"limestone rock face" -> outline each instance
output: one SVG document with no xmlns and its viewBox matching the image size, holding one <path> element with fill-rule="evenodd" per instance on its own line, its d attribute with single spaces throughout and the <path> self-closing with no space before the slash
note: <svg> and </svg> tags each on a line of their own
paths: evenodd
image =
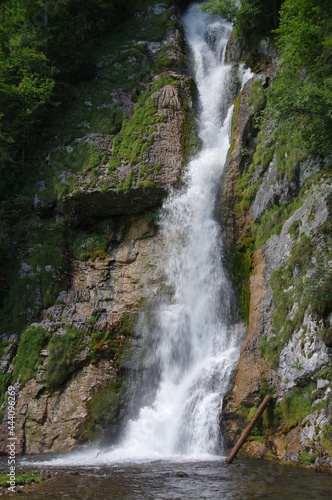
<svg viewBox="0 0 332 500">
<path fill-rule="evenodd" d="M 255 149 L 255 136 L 253 132 L 253 113 L 247 101 L 252 80 L 248 80 L 239 96 L 239 106 L 237 116 L 232 118 L 234 123 L 235 117 L 237 122 L 233 124 L 232 145 L 228 153 L 227 163 L 223 172 L 223 179 L 220 200 L 220 215 L 222 224 L 225 229 L 230 241 L 237 240 L 237 225 L 234 211 L 236 195 L 236 188 L 238 173 L 242 171 L 246 161 L 242 154 L 243 147 L 249 149 L 251 158 Z"/>
<path fill-rule="evenodd" d="M 262 251 L 258 249 L 253 258 L 254 272 L 250 280 L 250 307 L 249 322 L 247 336 L 243 344 L 237 370 L 233 389 L 234 397 L 233 403 L 236 407 L 240 404 L 245 403 L 249 404 L 259 398 L 260 388 L 260 383 L 263 378 L 267 380 L 271 381 L 275 378 L 275 374 L 266 364 L 257 351 L 257 345 L 264 331 L 265 316 L 266 310 L 265 306 L 266 288 L 266 281 L 265 277 L 266 267 L 266 263 Z"/>
<path fill-rule="evenodd" d="M 29 380 L 22 390 L 17 389 L 16 419 L 17 453 L 44 453 L 69 451 L 83 441 L 87 441 L 82 434 L 83 430 L 91 424 L 88 406 L 95 393 L 112 387 L 119 379 L 119 368 L 114 357 L 107 353 L 94 365 L 87 344 L 93 332 L 112 330 L 114 326 L 119 324 L 126 313 L 138 315 L 140 304 L 145 301 L 151 300 L 161 285 L 162 277 L 156 267 L 156 262 L 160 248 L 160 237 L 143 215 L 123 218 L 122 222 L 126 224 L 126 233 L 123 232 L 123 225 L 119 231 L 114 231 L 112 248 L 103 258 L 89 259 L 85 261 L 73 261 L 72 266 L 72 279 L 70 288 L 60 293 L 55 305 L 43 311 L 43 319 L 37 324 L 53 335 L 65 336 L 64 325 L 72 325 L 87 332 L 88 338 L 73 365 L 66 381 L 54 392 L 47 387 L 46 365 L 49 354 L 47 349 L 41 352 L 42 360 L 35 379 Z M 1 425 L 0 453 L 6 453 L 7 420 L 6 415 Z M 124 334 L 120 326 L 119 330 L 120 342 Z M 103 346 L 107 351 L 107 343 Z"/>
<path fill-rule="evenodd" d="M 330 340 L 331 321 L 319 312 L 319 304 L 315 310 L 305 298 L 308 293 L 314 294 L 329 273 L 330 251 L 326 235 L 329 230 L 331 189 L 331 182 L 324 169 L 329 158 L 303 161 L 291 179 L 278 171 L 275 155 L 267 165 L 253 164 L 249 171 L 257 141 L 253 125 L 253 111 L 248 103 L 252 81 L 248 81 L 238 99 L 231 146 L 224 172 L 220 208 L 220 215 L 230 243 L 236 243 L 239 252 L 245 252 L 242 242 L 250 239 L 253 224 L 260 229 L 259 236 L 263 242 L 251 255 L 249 322 L 233 384 L 226 398 L 223 413 L 223 428 L 229 446 L 233 446 L 247 424 L 247 417 L 251 409 L 258 406 L 267 392 L 274 393 L 274 402 L 256 431 L 261 436 L 245 444 L 242 451 L 245 456 L 275 458 L 286 461 L 311 463 L 315 467 L 332 468 L 332 459 L 329 445 L 332 420 L 331 407 L 331 374 L 330 367 L 332 356 Z M 244 190 L 258 184 L 246 210 L 239 210 Z M 278 230 L 266 219 L 278 208 L 279 219 L 272 219 Z M 248 185 L 239 185 L 239 179 L 245 172 Z M 236 57 L 235 47 L 230 43 L 229 58 Z M 282 301 L 284 296 L 289 298 L 286 307 Z M 276 275 L 280 281 L 279 290 L 276 284 Z M 285 322 L 280 323 L 281 314 Z"/>
<path fill-rule="evenodd" d="M 286 174 L 280 180 L 279 178 L 274 159 L 270 164 L 267 172 L 257 193 L 252 206 L 252 219 L 256 222 L 260 221 L 263 215 L 271 208 L 279 203 L 284 204 L 288 203 L 294 195 L 296 191 L 296 185 L 287 181 Z"/>
<path fill-rule="evenodd" d="M 97 365 L 87 365 L 73 377 L 64 390 L 59 390 L 50 395 L 46 390 L 44 376 L 39 381 L 31 379 L 19 393 L 16 406 L 16 434 L 17 438 L 16 453 L 35 454 L 53 452 L 66 452 L 72 450 L 80 436 L 79 430 L 87 415 L 86 403 L 90 400 L 96 391 L 115 381 L 117 375 L 111 364 L 102 361 Z M 0 443 L 0 453 L 6 453 L 5 441 L 3 438 Z M 6 433 L 6 419 L 2 426 L 1 431 Z"/>
<path fill-rule="evenodd" d="M 160 205 L 170 187 L 175 185 L 179 182 L 185 159 L 183 147 L 183 138 L 185 123 L 185 105 L 189 110 L 193 105 L 191 91 L 191 78 L 175 73 L 170 73 L 179 83 L 179 88 L 172 85 L 166 85 L 150 97 L 158 107 L 155 116 L 160 118 L 156 123 L 151 145 L 144 150 L 144 169 L 146 173 L 142 176 L 142 163 L 130 164 L 123 160 L 118 170 L 111 175 L 107 171 L 107 167 L 99 165 L 97 178 L 94 182 L 94 187 L 91 187 L 91 175 L 79 176 L 77 190 L 66 195 L 61 199 L 58 208 L 58 214 L 72 225 L 78 226 L 81 222 L 100 215 L 106 216 L 141 213 L 146 210 Z M 129 175 L 132 177 L 127 189 L 119 189 L 119 185 L 125 182 Z"/>
<path fill-rule="evenodd" d="M 73 113 L 73 118 L 80 120 L 68 137 L 64 134 L 63 143 L 55 146 L 51 141 L 45 161 L 55 178 L 37 182 L 34 202 L 35 228 L 47 227 L 47 232 L 58 224 L 62 226 L 61 268 L 47 261 L 41 270 L 39 261 L 33 266 L 22 259 L 17 278 L 25 280 L 35 308 L 25 312 L 29 323 L 46 331 L 47 341 L 39 353 L 37 374 L 23 385 L 19 377 L 15 384 L 17 393 L 16 428 L 18 439 L 17 453 L 37 453 L 66 452 L 79 445 L 109 434 L 115 439 L 119 423 L 124 416 L 126 382 L 128 371 L 140 370 L 142 342 L 138 333 L 135 338 L 133 325 L 140 320 L 142 306 L 151 303 L 163 284 L 163 276 L 157 265 L 162 243 L 157 222 L 158 212 L 169 189 L 179 183 L 188 152 L 186 134 L 195 136 L 192 114 L 194 98 L 193 78 L 187 74 L 183 32 L 176 2 L 168 9 L 161 5 L 142 8 L 137 15 L 138 33 L 143 33 L 140 40 L 127 33 L 115 51 L 107 46 L 96 66 L 96 78 L 87 84 L 92 97 L 82 97 L 79 90 L 76 104 L 84 108 L 84 118 Z M 54 366 L 54 373 L 66 366 L 66 372 L 60 374 L 54 386 L 50 385 L 50 359 L 57 354 L 51 347 L 52 341 L 66 344 L 71 331 L 81 337 L 81 345 L 75 346 L 70 363 L 61 358 L 61 367 Z M 0 357 L 1 369 L 9 376 L 14 370 L 18 339 L 12 344 L 5 337 L 6 347 Z M 115 85 L 113 71 L 128 71 L 128 63 L 134 72 L 130 77 L 135 83 L 134 91 Z M 44 300 L 38 281 L 42 271 L 51 282 L 49 290 L 55 289 L 57 296 L 50 307 L 42 305 L 51 301 Z M 153 17 L 167 12 L 170 17 L 167 27 L 160 25 L 160 31 L 165 30 L 158 40 L 146 30 L 146 24 L 160 22 Z M 75 238 L 83 233 L 96 242 L 90 253 L 75 254 Z M 98 245 L 98 224 L 112 217 L 109 233 L 103 233 L 103 251 Z M 6 453 L 6 412 L 0 427 L 0 453 Z M 24 254 L 29 258 L 44 243 L 39 241 Z M 101 115 L 106 124 L 96 128 L 93 124 Z M 137 74 L 137 57 L 141 57 L 142 73 Z M 126 144 L 121 151 L 114 146 L 122 140 Z M 136 352 L 131 362 L 131 345 Z M 64 287 L 58 294 L 58 282 Z M 55 196 L 52 190 L 53 184 L 57 186 Z M 135 55 L 127 57 L 128 49 Z M 132 129 L 125 130 L 129 122 Z"/>
</svg>

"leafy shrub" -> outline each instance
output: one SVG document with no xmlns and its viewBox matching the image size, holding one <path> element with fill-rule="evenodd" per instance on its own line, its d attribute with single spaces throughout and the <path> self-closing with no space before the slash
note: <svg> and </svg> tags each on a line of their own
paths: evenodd
<svg viewBox="0 0 332 500">
<path fill-rule="evenodd" d="M 159 219 L 159 210 L 154 210 L 145 213 L 145 218 L 149 224 L 158 225 Z"/>
<path fill-rule="evenodd" d="M 15 477 L 15 485 L 18 486 L 22 486 L 33 483 L 38 484 L 41 480 L 40 476 L 28 473 L 23 473 L 25 474 L 16 474 Z M 9 478 L 8 474 L 0 474 L 0 487 L 4 488 L 8 487 L 8 484 Z"/>
<path fill-rule="evenodd" d="M 327 317 L 332 310 L 332 270 L 330 264 L 332 256 L 330 252 L 326 257 L 319 259 L 311 276 L 307 277 L 305 280 L 305 284 L 304 289 L 312 308 L 324 317 Z"/>
</svg>

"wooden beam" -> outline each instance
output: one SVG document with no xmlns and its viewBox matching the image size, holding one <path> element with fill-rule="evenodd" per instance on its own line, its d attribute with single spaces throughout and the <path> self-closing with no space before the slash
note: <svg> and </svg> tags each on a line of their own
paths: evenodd
<svg viewBox="0 0 332 500">
<path fill-rule="evenodd" d="M 272 395 L 267 395 L 264 399 L 259 407 L 250 423 L 246 428 L 228 456 L 225 461 L 227 464 L 232 462 L 250 434 L 253 428 L 266 407 L 270 402 L 272 398 Z"/>
</svg>

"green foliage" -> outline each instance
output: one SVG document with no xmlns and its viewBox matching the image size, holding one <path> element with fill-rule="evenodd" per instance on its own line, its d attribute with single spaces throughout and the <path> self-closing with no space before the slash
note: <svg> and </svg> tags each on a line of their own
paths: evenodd
<svg viewBox="0 0 332 500">
<path fill-rule="evenodd" d="M 88 229 L 82 230 L 77 229 L 70 232 L 69 247 L 71 253 L 75 259 L 82 260 L 86 260 L 90 257 L 93 261 L 97 257 L 106 256 L 106 252 L 112 236 L 114 224 L 112 219 L 105 219 Z"/>
<path fill-rule="evenodd" d="M 248 439 L 249 443 L 251 441 L 253 441 L 259 442 L 265 444 L 266 442 L 266 436 L 255 435 L 251 435 Z"/>
<path fill-rule="evenodd" d="M 137 183 L 138 186 L 143 188 L 144 193 L 145 192 L 149 190 L 154 188 L 155 187 L 155 183 L 153 181 L 147 180 L 142 180 Z"/>
<path fill-rule="evenodd" d="M 315 462 L 316 458 L 316 454 L 309 453 L 308 451 L 303 451 L 301 455 L 299 457 L 299 462 L 304 465 L 310 465 Z"/>
<path fill-rule="evenodd" d="M 310 400 L 310 395 L 313 388 L 313 384 L 311 384 L 303 388 L 297 387 L 292 388 L 290 392 L 283 398 L 280 404 L 276 407 L 276 411 L 283 420 L 285 421 L 286 427 L 285 431 L 287 432 L 291 429 L 295 427 L 302 419 L 313 411 L 312 404 Z M 315 409 L 319 409 L 319 405 L 315 405 Z"/>
<path fill-rule="evenodd" d="M 25 256 L 9 272 L 9 282 L 10 288 L 5 297 L 0 317 L 3 326 L 8 331 L 18 331 L 25 327 L 28 319 L 32 320 L 37 316 L 42 307 L 48 307 L 53 304 L 57 296 L 64 286 L 65 280 L 66 261 L 64 256 L 65 246 L 65 225 L 47 219 L 42 223 L 33 219 L 22 216 L 22 228 L 16 227 L 16 237 L 20 237 L 20 230 L 24 232 L 25 246 L 20 248 L 25 250 Z M 28 266 L 29 270 L 25 272 L 21 266 Z M 16 301 L 19 296 L 21 301 Z M 30 231 L 26 235 L 28 227 Z"/>
<path fill-rule="evenodd" d="M 264 359 L 268 365 L 272 368 L 276 370 L 278 366 L 279 362 L 280 352 L 283 345 L 283 339 L 278 336 L 274 336 L 269 338 L 264 334 L 260 339 L 258 347 L 258 350 L 260 354 Z"/>
<path fill-rule="evenodd" d="M 281 55 L 282 65 L 277 78 L 268 93 L 267 104 L 265 115 L 275 123 L 274 133 L 276 138 L 282 136 L 284 145 L 287 146 L 287 138 L 292 140 L 291 150 L 297 149 L 301 157 L 301 151 L 326 153 L 332 149 L 332 86 L 332 71 L 330 62 L 332 43 L 331 37 L 332 23 L 332 4 L 326 0 L 286 0 L 281 8 L 280 25 L 276 32 L 277 38 L 277 45 Z"/>
<path fill-rule="evenodd" d="M 269 405 L 264 412 L 255 425 L 248 440 L 251 441 L 257 441 L 265 443 L 266 441 L 266 432 L 270 429 L 273 424 L 273 405 Z M 240 404 L 237 408 L 236 413 L 241 422 L 241 426 L 244 427 L 248 425 L 251 421 L 255 415 L 259 405 L 256 404 L 251 407 L 249 407 L 244 404 Z"/>
<path fill-rule="evenodd" d="M 240 200 L 236 203 L 234 208 L 236 216 L 238 219 L 247 213 L 249 208 L 255 197 L 262 181 L 262 178 L 259 178 L 255 183 L 251 184 L 250 181 L 251 175 L 246 172 L 239 175 L 236 186 L 236 198 Z"/>
<path fill-rule="evenodd" d="M 252 234 L 255 241 L 255 248 L 258 248 L 262 245 L 274 234 L 280 234 L 282 228 L 286 220 L 299 208 L 303 205 L 304 199 L 299 196 L 292 199 L 292 201 L 288 205 L 284 206 L 275 205 L 267 212 L 263 216 L 260 222 L 252 224 Z"/>
<path fill-rule="evenodd" d="M 134 334 L 136 322 L 137 322 L 137 314 L 134 312 L 128 312 L 123 315 L 121 319 L 117 324 L 113 325 L 110 331 L 111 339 L 108 341 L 110 354 L 113 359 L 115 368 L 119 371 L 125 367 L 131 356 L 131 341 Z"/>
<path fill-rule="evenodd" d="M 5 299 L 8 293 L 8 281 L 10 272 L 9 271 L 9 266 L 11 255 L 10 248 L 11 250 L 11 242 L 8 234 L 4 231 L 0 224 L 0 261 L 3 265 L 0 265 L 0 307 L 2 306 Z"/>
<path fill-rule="evenodd" d="M 211 0 L 204 4 L 203 4 L 201 8 L 203 12 L 207 12 L 211 15 L 217 15 L 221 17 L 225 18 L 230 21 L 234 21 L 239 10 L 236 0 Z"/>
<path fill-rule="evenodd" d="M 153 225 L 157 226 L 159 222 L 159 210 L 154 210 L 145 213 L 145 218 L 149 224 L 153 224 Z"/>
<path fill-rule="evenodd" d="M 38 175 L 42 174 L 46 184 L 46 189 L 39 194 L 42 207 L 46 207 L 55 201 L 60 200 L 63 195 L 73 191 L 77 186 L 78 179 L 76 174 L 80 173 L 85 174 L 99 166 L 101 162 L 100 154 L 95 145 L 83 141 L 78 143 L 74 141 L 71 145 L 69 150 L 64 147 L 58 147 L 55 151 L 50 153 L 48 163 L 44 160 L 41 165 L 41 170 Z M 63 178 L 62 172 L 67 172 L 67 177 Z"/>
<path fill-rule="evenodd" d="M 84 76 L 84 67 L 90 59 L 89 54 L 96 34 L 105 28 L 95 16 L 98 11 L 107 22 L 108 26 L 115 21 L 115 2 L 103 2 L 92 0 L 86 6 L 78 4 L 77 0 L 58 2 L 55 10 L 50 7 L 49 2 L 27 2 L 23 0 L 3 0 L 2 5 L 0 35 L 0 149 L 2 158 L 1 167 L 2 182 L 0 188 L 1 199 L 8 196 L 8 188 L 18 189 L 19 185 L 23 185 L 26 157 L 31 150 L 37 135 L 43 132 L 43 126 L 55 109 L 67 94 L 66 84 L 78 75 Z M 127 7 L 130 2 L 120 2 L 116 4 L 122 4 L 122 12 L 118 20 L 128 11 Z M 108 14 L 114 14 L 110 17 L 104 17 L 103 13 Z M 7 173 L 9 167 L 12 173 Z M 13 184 L 14 178 L 17 185 Z"/>
<path fill-rule="evenodd" d="M 302 220 L 300 219 L 295 221 L 294 221 L 292 225 L 290 227 L 288 232 L 293 238 L 297 239 L 299 234 L 299 229 L 302 225 Z"/>
<path fill-rule="evenodd" d="M 49 335 L 43 328 L 31 326 L 25 330 L 21 336 L 17 354 L 15 361 L 13 375 L 13 380 L 17 380 L 20 375 L 20 387 L 22 388 L 28 380 L 35 377 L 38 367 L 42 361 L 40 354 L 48 339 Z"/>
<path fill-rule="evenodd" d="M 312 274 L 305 278 L 304 288 L 304 292 L 313 309 L 319 314 L 324 317 L 326 317 L 332 309 L 332 270 L 330 264 L 332 257 L 332 252 L 329 252 L 325 257 L 319 256 L 317 259 L 315 267 Z"/>
<path fill-rule="evenodd" d="M 40 483 L 41 479 L 40 476 L 35 475 L 30 473 L 26 473 L 22 474 L 15 474 L 15 485 L 18 486 L 22 486 L 35 483 L 36 484 Z M 0 487 L 4 488 L 8 488 L 9 484 L 9 477 L 7 473 L 5 474 L 0 474 Z"/>
<path fill-rule="evenodd" d="M 124 119 L 120 133 L 114 139 L 112 156 L 110 162 L 109 173 L 119 166 L 123 160 L 131 165 L 141 164 L 143 167 L 145 163 L 145 156 L 153 142 L 153 134 L 155 130 L 155 125 L 165 118 L 157 114 L 157 105 L 153 97 L 156 92 L 166 85 L 178 86 L 180 82 L 168 76 L 160 76 L 153 84 L 151 90 L 141 94 L 135 107 L 134 113 L 131 119 Z M 123 186 L 119 185 L 117 190 L 128 192 L 132 181 L 131 177 L 124 182 Z"/>
<path fill-rule="evenodd" d="M 131 356 L 130 346 L 136 322 L 136 317 L 135 313 L 125 313 L 119 322 L 112 326 L 111 329 L 105 332 L 101 331 L 95 332 L 92 333 L 89 345 L 91 360 L 93 364 L 97 363 L 101 358 L 113 359 L 114 366 L 119 372 Z"/>
<path fill-rule="evenodd" d="M 81 441 L 93 440 L 94 441 L 100 437 L 102 429 L 104 429 L 110 425 L 115 425 L 121 416 L 121 409 L 123 408 L 126 390 L 123 378 L 118 377 L 115 383 L 99 389 L 88 402 L 87 405 L 88 415 L 85 421 L 80 425 L 79 433 Z"/>
<path fill-rule="evenodd" d="M 128 194 L 130 190 L 133 180 L 133 175 L 131 170 L 124 181 L 123 186 L 123 190 L 125 194 Z"/>
<path fill-rule="evenodd" d="M 331 290 L 331 270 L 328 265 L 331 256 L 330 252 L 320 254 L 324 245 L 319 250 L 308 236 L 302 235 L 300 241 L 294 243 L 289 257 L 284 265 L 273 272 L 270 281 L 272 289 L 275 312 L 273 319 L 273 325 L 274 335 L 268 339 L 265 335 L 261 338 L 259 345 L 259 352 L 271 368 L 277 369 L 281 349 L 290 339 L 294 332 L 301 327 L 305 313 L 308 309 L 317 314 L 325 321 L 328 317 L 332 309 Z M 324 327 L 321 333 L 323 340 L 330 346 L 330 328 Z M 297 306 L 292 317 L 289 317 L 295 303 Z"/>
<path fill-rule="evenodd" d="M 243 42 L 245 50 L 255 49 L 261 39 L 271 35 L 272 30 L 277 27 L 278 22 L 278 18 L 277 14 L 282 0 L 242 0 L 240 3 L 234 0 L 211 0 L 202 6 L 203 12 L 207 12 L 213 15 L 218 15 L 234 22 L 235 33 L 235 37 Z"/>
<path fill-rule="evenodd" d="M 145 165 L 141 166 L 139 175 L 145 177 L 152 174 L 156 173 L 157 175 L 160 170 L 161 170 L 162 166 L 161 164 L 156 164 L 158 165 L 153 165 L 149 166 Z"/>
<path fill-rule="evenodd" d="M 140 90 L 140 82 L 146 79 L 153 67 L 153 62 L 145 43 L 138 44 L 138 40 L 160 40 L 174 24 L 171 8 L 159 15 L 154 15 L 152 23 L 142 22 L 153 2 L 141 2 L 139 6 L 134 0 L 90 0 L 82 3 L 77 0 L 62 1 L 51 7 L 51 2 L 26 2 L 22 0 L 4 0 L 2 4 L 0 34 L 0 138 L 1 174 L 0 197 L 5 198 L 24 184 L 27 169 L 25 165 L 40 136 L 44 140 L 46 135 L 45 123 L 52 122 L 54 129 L 59 123 L 59 130 L 54 132 L 60 145 L 64 135 L 67 144 L 79 135 L 77 131 L 78 124 L 87 118 L 87 109 L 83 102 L 91 99 L 89 95 L 72 103 L 73 97 L 88 91 L 85 81 L 75 88 L 71 85 L 78 80 L 91 80 L 94 76 L 96 51 L 100 52 L 99 44 L 101 34 L 108 33 L 105 47 L 114 59 L 106 62 L 105 67 L 98 71 L 98 80 L 94 88 L 102 95 L 105 86 L 115 88 L 128 88 L 135 91 Z M 109 109 L 109 100 L 106 93 L 99 109 L 93 109 L 89 123 L 90 133 L 114 134 L 120 130 L 124 116 L 120 109 Z M 57 112 L 61 105 L 70 103 L 70 107 L 63 122 L 63 111 Z M 77 130 L 74 136 L 68 139 L 68 125 Z M 135 11 L 140 21 L 133 17 L 125 19 Z"/>
<path fill-rule="evenodd" d="M 133 123 L 124 125 L 121 153 L 110 158 L 111 134 L 120 134 L 125 116 L 131 116 L 131 107 L 124 103 L 115 104 L 119 88 L 135 102 L 144 88 L 154 93 L 168 83 L 180 88 L 180 82 L 171 76 L 163 75 L 158 79 L 154 78 L 161 63 L 148 48 L 148 41 L 160 41 L 173 25 L 174 4 L 169 0 L 162 2 L 166 9 L 161 15 L 153 13 L 154 2 L 147 0 L 138 3 L 134 0 L 90 0 L 86 2 L 71 0 L 59 2 L 53 12 L 49 2 L 26 2 L 22 0 L 4 0 L 1 5 L 0 42 L 0 196 L 1 200 L 0 255 L 0 283 L 1 327 L 8 332 L 20 331 L 39 314 L 41 308 L 51 305 L 65 284 L 66 274 L 65 255 L 68 248 L 80 258 L 105 258 L 108 240 L 106 235 L 88 241 L 84 249 L 78 233 L 63 226 L 55 230 L 54 221 L 50 220 L 59 199 L 69 193 L 79 194 L 78 175 L 86 175 L 91 181 L 90 186 L 99 185 L 101 192 L 106 191 L 111 182 L 98 184 L 99 165 L 109 163 L 109 171 L 114 173 L 113 188 L 119 181 L 115 172 L 121 164 L 121 154 L 125 163 L 128 157 L 141 162 L 150 147 L 152 127 L 165 117 L 148 116 L 154 106 L 153 98 L 145 92 L 139 101 Z M 32 267 L 32 274 L 18 279 L 22 262 Z M 174 57 L 167 45 L 162 48 L 168 64 L 173 65 Z M 127 192 L 134 179 L 128 176 L 121 187 Z M 141 119 L 146 120 L 146 127 L 139 130 Z M 92 134 L 105 135 L 94 142 Z M 40 180 L 45 182 L 46 189 L 39 189 Z M 33 207 L 35 194 L 40 200 Z M 159 166 L 154 166 L 153 175 L 157 174 Z M 144 190 L 151 186 L 145 181 Z"/>
<path fill-rule="evenodd" d="M 331 457 L 332 451 L 332 429 L 330 425 L 326 424 L 323 429 L 322 436 L 322 443 L 323 447 L 327 450 Z"/>
<path fill-rule="evenodd" d="M 10 373 L 0 373 L 0 406 L 1 406 L 6 397 L 6 393 L 7 389 L 11 384 L 12 378 L 12 374 Z M 0 418 L 2 418 L 1 412 L 0 414 Z"/>
<path fill-rule="evenodd" d="M 64 335 L 53 334 L 48 345 L 48 352 L 49 356 L 47 360 L 46 370 L 48 390 L 52 392 L 61 386 L 65 382 L 69 375 L 77 369 L 79 365 L 78 357 L 81 350 L 85 348 L 84 339 L 87 333 L 86 331 L 78 329 L 72 325 L 67 325 L 64 327 L 65 333 Z"/>
<path fill-rule="evenodd" d="M 268 166 L 271 161 L 273 157 L 276 145 L 274 144 L 269 135 L 264 129 L 263 127 L 259 130 L 256 150 L 253 157 L 253 168 L 260 164 L 264 169 Z"/>
<path fill-rule="evenodd" d="M 239 112 L 242 95 L 242 91 L 241 91 L 236 100 L 234 104 L 234 109 L 232 121 L 232 133 L 231 137 L 232 137 L 231 142 L 230 149 L 229 147 L 228 155 L 230 155 L 234 148 L 235 142 L 235 133 L 238 116 Z"/>
<path fill-rule="evenodd" d="M 122 389 L 121 383 L 118 383 L 99 390 L 88 403 L 88 407 L 89 417 L 93 419 L 93 421 L 100 423 L 113 423 L 118 416 L 120 408 Z"/>
<path fill-rule="evenodd" d="M 269 339 L 265 336 L 262 337 L 259 344 L 259 352 L 266 361 L 268 365 L 275 369 L 277 368 L 282 347 L 289 341 L 295 329 L 300 327 L 306 310 L 308 305 L 308 298 L 303 295 L 303 278 L 311 262 L 313 251 L 313 246 L 311 241 L 307 236 L 302 236 L 300 242 L 294 244 L 287 265 L 280 268 L 272 273 L 271 280 L 271 284 L 273 295 L 273 301 L 276 309 L 273 319 L 273 327 L 275 334 Z M 294 306 L 294 302 L 298 302 L 298 307 L 291 320 L 288 316 Z"/>
<path fill-rule="evenodd" d="M 262 84 L 262 82 L 259 78 L 253 81 L 250 87 L 249 95 L 246 100 L 246 103 L 250 105 L 254 114 L 254 118 L 258 116 L 260 112 L 264 109 L 266 101 L 265 97 L 265 93 Z"/>
<path fill-rule="evenodd" d="M 104 332 L 94 331 L 91 336 L 89 344 L 89 348 L 91 359 L 91 364 L 95 364 L 102 358 L 103 354 L 103 350 L 104 344 L 109 338 L 110 331 Z M 91 316 L 89 323 L 92 325 L 96 323 L 98 319 L 99 315 Z"/>
<path fill-rule="evenodd" d="M 183 150 L 184 163 L 186 163 L 192 155 L 197 154 L 201 146 L 200 138 L 199 138 L 197 130 L 197 126 L 193 114 L 184 102 L 184 107 L 185 109 L 184 114 L 183 127 L 181 135 L 181 142 Z"/>
</svg>

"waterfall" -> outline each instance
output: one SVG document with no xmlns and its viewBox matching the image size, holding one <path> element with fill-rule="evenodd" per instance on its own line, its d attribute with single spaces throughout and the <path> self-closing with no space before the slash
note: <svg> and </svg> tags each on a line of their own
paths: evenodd
<svg viewBox="0 0 332 500">
<path fill-rule="evenodd" d="M 190 162 L 184 176 L 182 189 L 171 192 L 164 204 L 160 221 L 164 245 L 164 257 L 161 265 L 171 297 L 161 299 L 156 315 L 154 333 L 158 338 L 158 345 L 152 355 L 159 360 L 160 380 L 152 402 L 141 408 L 137 416 L 128 423 L 125 436 L 121 444 L 107 454 L 109 458 L 134 457 L 165 457 L 180 455 L 200 457 L 220 453 L 222 446 L 220 435 L 220 417 L 223 397 L 229 385 L 229 381 L 239 357 L 240 346 L 239 335 L 231 321 L 232 290 L 222 265 L 223 242 L 220 228 L 214 217 L 216 197 L 229 145 L 232 111 L 228 94 L 231 67 L 225 63 L 226 44 L 231 31 L 231 25 L 218 18 L 212 18 L 201 12 L 198 4 L 193 4 L 183 17 L 186 37 L 193 61 L 195 79 L 198 87 L 200 108 L 199 121 L 199 134 L 202 141 L 202 151 Z"/>
<path fill-rule="evenodd" d="M 187 166 L 181 188 L 172 191 L 164 203 L 160 220 L 164 256 L 160 265 L 168 292 L 160 298 L 152 313 L 147 310 L 143 315 L 138 336 L 146 340 L 146 368 L 140 381 L 132 384 L 135 395 L 132 400 L 131 410 L 136 404 L 140 406 L 128 422 L 122 440 L 110 449 L 92 449 L 53 459 L 51 463 L 55 465 L 71 464 L 80 465 L 158 459 L 192 460 L 218 457 L 223 451 L 220 422 L 223 399 L 239 359 L 243 328 L 234 317 L 233 296 L 232 289 L 223 265 L 223 239 L 221 229 L 214 216 L 217 194 L 230 141 L 232 110 L 232 98 L 228 90 L 231 86 L 231 66 L 225 63 L 226 44 L 231 31 L 231 25 L 225 21 L 202 13 L 198 4 L 193 4 L 183 16 L 186 38 L 191 54 L 194 74 L 199 96 L 199 133 L 202 143 L 201 151 Z M 239 74 L 243 84 L 250 78 L 251 72 L 240 67 Z"/>
</svg>

